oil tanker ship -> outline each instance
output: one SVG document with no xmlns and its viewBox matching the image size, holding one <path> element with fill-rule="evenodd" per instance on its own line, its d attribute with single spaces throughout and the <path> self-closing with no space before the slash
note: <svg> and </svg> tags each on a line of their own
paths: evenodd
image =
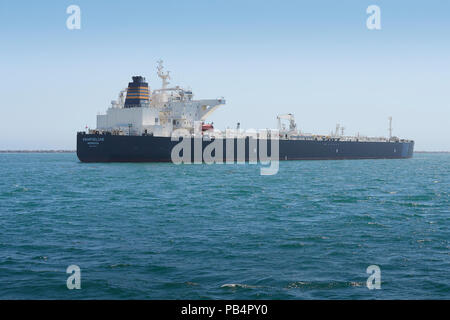
<svg viewBox="0 0 450 320">
<path fill-rule="evenodd" d="M 402 139 L 392 136 L 391 117 L 388 137 L 344 136 L 344 128 L 337 125 L 335 130 L 328 135 L 306 134 L 298 130 L 293 114 L 278 115 L 278 128 L 274 130 L 252 131 L 241 130 L 239 122 L 235 129 L 222 131 L 213 128 L 213 124 L 205 122 L 212 112 L 225 103 L 225 99 L 194 100 L 192 91 L 177 86 L 169 87 L 169 72 L 165 72 L 161 60 L 156 71 L 162 82 L 162 88 L 151 91 L 144 77 L 134 76 L 126 89 L 121 91 L 117 100 L 112 101 L 105 114 L 97 115 L 97 129 L 89 129 L 77 133 L 77 156 L 81 162 L 174 162 L 174 155 L 186 163 L 211 162 L 211 158 L 216 162 L 262 161 L 265 154 L 279 160 L 362 159 L 389 159 L 412 158 L 415 141 Z M 180 141 L 185 145 L 180 149 Z"/>
</svg>

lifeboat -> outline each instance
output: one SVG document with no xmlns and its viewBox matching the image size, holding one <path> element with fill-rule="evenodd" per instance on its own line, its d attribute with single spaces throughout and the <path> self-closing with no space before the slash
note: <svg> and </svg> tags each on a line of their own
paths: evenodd
<svg viewBox="0 0 450 320">
<path fill-rule="evenodd" d="M 214 128 L 212 124 L 202 124 L 202 131 L 204 131 L 213 130 Z"/>
</svg>

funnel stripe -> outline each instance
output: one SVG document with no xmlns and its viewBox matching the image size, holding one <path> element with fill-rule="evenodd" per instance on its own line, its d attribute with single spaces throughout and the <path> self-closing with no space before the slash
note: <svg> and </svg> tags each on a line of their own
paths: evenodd
<svg viewBox="0 0 450 320">
<path fill-rule="evenodd" d="M 141 107 L 148 105 L 149 101 L 150 93 L 147 82 L 145 82 L 145 78 L 141 76 L 133 76 L 132 78 L 133 82 L 130 82 L 128 86 L 126 99 L 124 108 Z"/>
</svg>

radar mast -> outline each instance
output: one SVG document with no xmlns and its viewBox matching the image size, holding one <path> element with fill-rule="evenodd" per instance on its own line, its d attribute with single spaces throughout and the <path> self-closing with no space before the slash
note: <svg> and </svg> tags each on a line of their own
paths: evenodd
<svg viewBox="0 0 450 320">
<path fill-rule="evenodd" d="M 162 79 L 162 87 L 160 90 L 160 101 L 163 102 L 167 102 L 167 96 L 166 92 L 169 82 L 168 80 L 171 79 L 170 76 L 170 71 L 164 72 L 163 60 L 161 58 L 158 62 L 157 60 L 158 65 L 157 68 L 157 72 L 158 76 Z"/>
<path fill-rule="evenodd" d="M 157 60 L 158 65 L 157 69 L 158 71 L 158 75 L 162 80 L 162 90 L 166 89 L 169 82 L 168 80 L 171 79 L 170 76 L 170 71 L 164 72 L 163 60 L 159 60 L 158 62 Z"/>
</svg>

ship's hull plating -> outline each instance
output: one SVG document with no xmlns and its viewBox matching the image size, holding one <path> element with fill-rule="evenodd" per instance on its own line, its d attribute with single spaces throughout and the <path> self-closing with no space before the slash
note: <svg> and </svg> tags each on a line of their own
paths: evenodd
<svg viewBox="0 0 450 320">
<path fill-rule="evenodd" d="M 180 141 L 172 141 L 170 137 L 107 135 L 77 133 L 77 155 L 80 161 L 86 162 L 171 162 L 172 148 Z M 390 159 L 411 158 L 413 154 L 414 142 L 371 142 L 341 141 L 291 140 L 279 140 L 279 160 L 318 160 L 331 159 L 335 160 L 342 159 Z M 223 143 L 223 161 L 232 154 L 235 161 L 243 160 L 247 161 L 253 157 L 249 153 L 249 149 L 258 156 L 259 150 L 255 152 L 260 142 L 267 144 L 267 155 L 271 157 L 271 147 L 267 140 L 257 140 L 256 145 L 247 138 L 242 143 L 245 147 L 245 155 L 239 155 L 238 148 L 239 142 L 235 139 L 233 144 L 228 146 L 234 146 L 234 152 L 227 152 L 227 143 Z M 192 138 L 191 144 L 192 156 L 191 161 L 194 162 L 194 147 L 201 145 L 202 152 L 212 141 L 202 141 L 196 145 Z"/>
</svg>

